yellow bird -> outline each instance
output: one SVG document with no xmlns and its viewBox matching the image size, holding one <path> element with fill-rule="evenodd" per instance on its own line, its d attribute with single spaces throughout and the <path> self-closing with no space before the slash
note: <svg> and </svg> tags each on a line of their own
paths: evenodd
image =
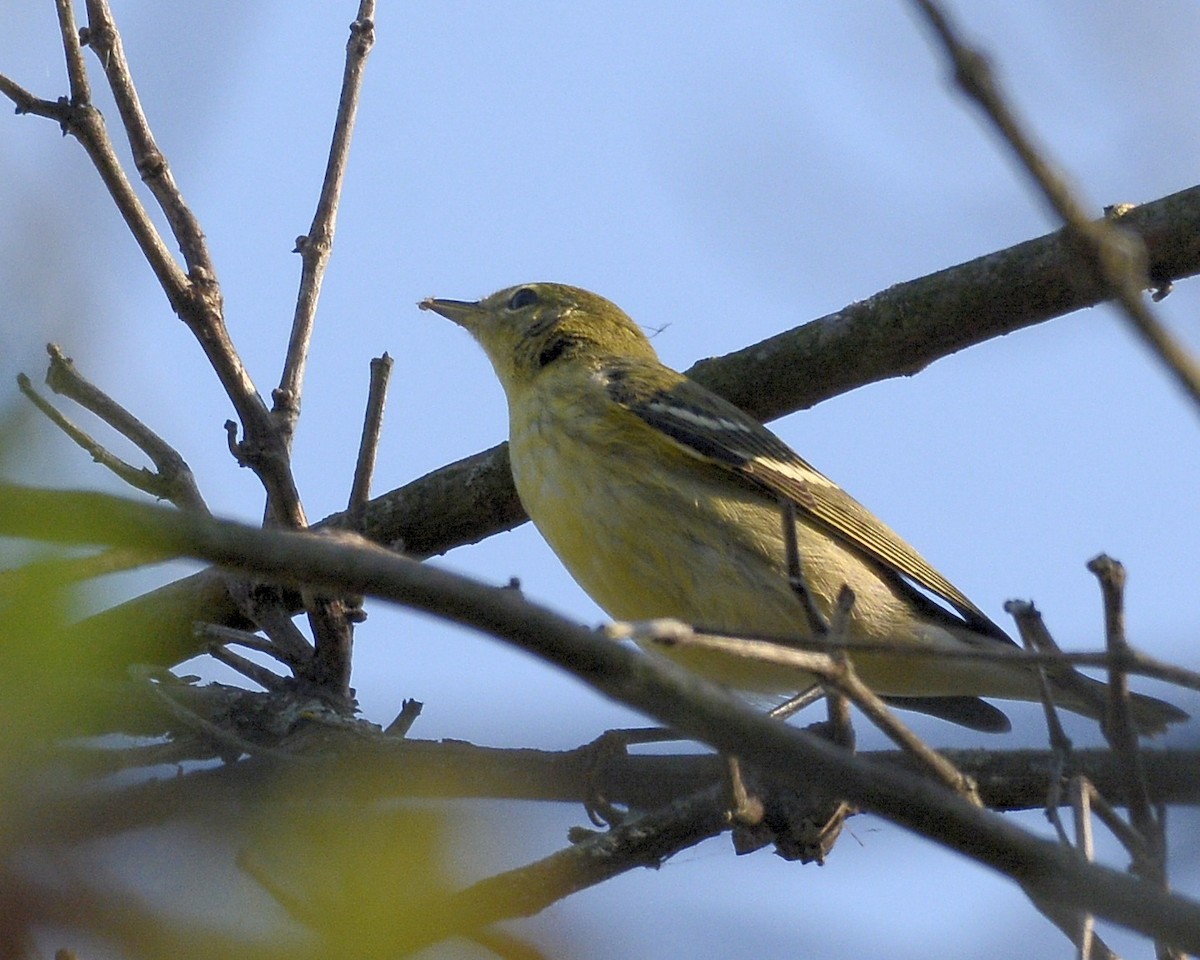
<svg viewBox="0 0 1200 960">
<path fill-rule="evenodd" d="M 555 283 L 529 283 L 500 291 L 476 303 L 432 298 L 419 303 L 465 328 L 482 345 L 508 398 L 512 473 L 522 504 L 545 539 L 583 589 L 612 617 L 628 621 L 670 617 L 718 631 L 785 638 L 809 636 L 808 618 L 788 579 L 782 503 L 793 503 L 803 575 L 818 608 L 827 618 L 843 584 L 857 597 L 847 627 L 848 639 L 942 650 L 1014 648 L 1009 636 L 899 536 L 753 418 L 707 389 L 661 363 L 643 331 L 616 305 L 586 290 Z M 981 730 L 1009 730 L 1008 717 L 978 697 L 1040 700 L 1036 673 L 1024 664 L 946 657 L 920 657 L 861 651 L 850 656 L 863 681 L 893 702 Z M 728 687 L 759 694 L 790 695 L 813 684 L 808 674 L 713 652 L 674 650 L 671 657 Z M 1075 673 L 1069 683 L 1051 681 L 1057 704 L 1090 717 L 1103 716 L 1105 685 Z M 1147 734 L 1188 716 L 1165 702 L 1136 694 L 1132 701 L 1135 723 Z"/>
</svg>

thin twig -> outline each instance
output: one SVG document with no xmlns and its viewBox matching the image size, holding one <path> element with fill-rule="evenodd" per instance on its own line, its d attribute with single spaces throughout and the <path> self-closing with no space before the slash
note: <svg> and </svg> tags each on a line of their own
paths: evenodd
<svg viewBox="0 0 1200 960">
<path fill-rule="evenodd" d="M 786 567 L 789 586 L 801 604 L 810 633 L 815 637 L 836 642 L 847 636 L 849 619 L 855 600 L 853 592 L 847 585 L 843 585 L 831 620 L 827 620 L 817 606 L 803 570 L 797 532 L 796 504 L 789 498 L 781 498 L 780 503 Z M 831 740 L 849 749 L 854 750 L 855 738 L 849 701 L 837 687 L 822 685 L 827 701 L 827 721 Z M 846 667 L 845 649 L 833 649 L 828 652 L 835 664 Z M 771 715 L 784 714 L 778 707 Z"/>
<path fill-rule="evenodd" d="M 68 397 L 93 413 L 128 439 L 151 459 L 166 492 L 158 494 L 182 509 L 192 509 L 207 513 L 208 509 L 189 465 L 177 451 L 124 407 L 81 375 L 70 358 L 66 357 L 56 344 L 47 344 L 47 352 L 51 358 L 45 382 L 57 394 Z"/>
<path fill-rule="evenodd" d="M 179 507 L 208 511 L 196 486 L 192 472 L 184 459 L 175 449 L 110 396 L 81 375 L 76 368 L 72 359 L 65 356 L 57 344 L 47 344 L 47 350 L 50 360 L 45 382 L 55 393 L 73 400 L 96 415 L 128 439 L 148 456 L 166 481 L 179 487 L 179 493 L 168 498 Z"/>
<path fill-rule="evenodd" d="M 636 868 L 658 865 L 670 857 L 728 828 L 727 799 L 723 786 L 706 789 L 664 808 L 635 816 L 605 832 L 585 835 L 571 846 L 525 866 L 486 878 L 448 897 L 433 916 L 439 919 L 418 932 L 423 944 L 451 934 L 459 933 L 506 918 L 534 915 L 559 900 Z M 406 952 L 419 944 L 403 943 Z"/>
<path fill-rule="evenodd" d="M 991 647 L 960 647 L 952 649 L 931 649 L 898 642 L 849 639 L 807 638 L 754 633 L 736 634 L 700 625 L 701 632 L 713 636 L 734 636 L 816 652 L 846 651 L 850 655 L 865 653 L 879 653 L 919 659 L 945 659 L 1038 665 L 1049 667 L 1084 666 L 1107 668 L 1113 661 L 1109 652 L 1068 652 L 1055 648 L 1051 651 L 1027 651 L 1006 645 Z M 1200 673 L 1159 660 L 1132 649 L 1120 655 L 1122 668 L 1128 673 L 1160 680 L 1185 688 L 1200 690 Z M 629 629 L 636 631 L 659 624 L 669 625 L 678 621 L 636 621 L 626 625 L 618 622 L 604 628 L 622 638 Z"/>
<path fill-rule="evenodd" d="M 768 715 L 774 718 L 785 720 L 798 713 L 819 700 L 825 697 L 825 692 L 818 684 L 792 697 L 768 711 Z"/>
<path fill-rule="evenodd" d="M 1154 820 L 1142 776 L 1136 729 L 1130 716 L 1128 675 L 1120 661 L 1127 644 L 1125 638 L 1124 601 L 1125 569 L 1120 563 L 1105 555 L 1099 555 L 1088 562 L 1087 569 L 1097 577 L 1103 597 L 1106 645 L 1113 661 L 1109 664 L 1108 709 L 1103 727 L 1106 737 L 1128 773 L 1126 799 L 1134 827 L 1151 839 L 1153 834 Z"/>
<path fill-rule="evenodd" d="M 1065 776 L 1065 767 L 1073 749 L 1073 744 L 1062 726 L 1043 664 L 1038 663 L 1036 672 L 1048 735 L 1054 761 L 1047 775 L 1047 799 L 1044 809 L 1045 814 L 1062 843 L 1069 844 L 1069 839 L 1059 813 Z M 1044 653 L 1060 651 L 1050 635 L 1039 612 L 1031 602 L 1011 600 L 1004 604 L 1004 609 L 1013 617 L 1026 650 Z"/>
<path fill-rule="evenodd" d="M 973 784 L 947 760 L 917 737 L 857 675 L 848 659 L 838 662 L 828 655 L 794 649 L 776 643 L 700 633 L 683 624 L 656 620 L 656 630 L 633 633 L 638 642 L 708 651 L 774 665 L 817 676 L 822 683 L 838 691 L 854 703 L 894 743 L 913 754 L 935 778 L 955 791 L 978 802 Z"/>
<path fill-rule="evenodd" d="M 92 2 L 88 4 L 90 25 L 83 31 L 75 30 L 74 12 L 66 0 L 59 0 L 61 37 L 68 66 L 72 95 L 69 107 L 59 119 L 65 131 L 75 135 L 90 157 L 122 215 L 172 303 L 179 310 L 184 300 L 187 286 L 186 279 L 146 212 L 124 172 L 99 112 L 92 103 L 80 46 L 82 36 L 99 51 L 103 65 L 108 66 L 104 44 L 115 32 L 115 27 L 98 21 Z"/>
<path fill-rule="evenodd" d="M 338 210 L 367 57 L 374 42 L 375 0 L 360 0 L 357 17 L 350 27 L 342 85 L 329 156 L 321 191 L 313 221 L 307 234 L 297 238 L 296 249 L 301 255 L 303 264 L 299 292 L 281 380 L 273 395 L 274 412 L 289 448 L 299 413 L 306 360 L 325 270 L 332 249 Z"/>
<path fill-rule="evenodd" d="M 913 0 L 930 23 L 955 67 L 955 80 L 963 91 L 981 107 L 1041 190 L 1044 198 L 1072 231 L 1086 257 L 1143 341 L 1152 349 L 1196 405 L 1200 409 L 1200 366 L 1183 345 L 1159 322 L 1142 297 L 1148 283 L 1146 254 L 1132 236 L 1105 221 L 1093 221 L 1061 172 L 1047 158 L 1047 154 L 1026 129 L 1002 93 L 985 54 L 967 44 L 936 0 Z"/>
<path fill-rule="evenodd" d="M 388 386 L 394 362 L 387 352 L 371 360 L 369 389 L 355 470 L 347 511 L 353 517 L 361 514 L 369 498 L 381 431 Z"/>
<path fill-rule="evenodd" d="M 1142 852 L 1160 862 L 1138 866 L 1139 872 L 1150 870 L 1149 877 L 1163 881 L 1160 843 L 1162 837 L 1149 800 L 1136 731 L 1129 713 L 1128 675 L 1118 661 L 1125 649 L 1124 597 L 1125 571 L 1123 565 L 1106 555 L 1099 555 L 1088 562 L 1087 569 L 1096 576 L 1101 588 L 1104 608 L 1106 645 L 1114 658 L 1109 670 L 1109 710 L 1103 730 L 1126 775 L 1124 798 L 1129 809 L 1132 826 L 1144 839 L 1149 848 Z"/>
<path fill-rule="evenodd" d="M 57 409 L 34 388 L 28 377 L 22 373 L 17 376 L 18 387 L 37 409 L 91 457 L 93 461 L 108 469 L 128 485 L 159 499 L 170 499 L 174 491 L 169 483 L 160 475 L 145 468 L 136 467 L 114 454 Z"/>
<path fill-rule="evenodd" d="M 815 638 L 827 638 L 830 632 L 828 622 L 818 607 L 803 574 L 796 532 L 796 506 L 789 498 L 780 500 L 782 525 L 785 547 L 785 561 L 789 579 L 789 585 L 800 602 L 806 618 L 810 634 Z"/>
<path fill-rule="evenodd" d="M 1090 810 L 1090 800 L 1091 794 L 1084 780 L 1075 777 L 1072 781 L 1071 796 L 1071 804 L 1076 833 L 1075 847 L 1089 863 L 1094 861 L 1094 849 Z M 1078 926 L 1075 941 L 1079 960 L 1094 960 L 1093 953 L 1095 932 L 1094 927 L 1094 916 L 1086 912 L 1077 913 Z"/>
<path fill-rule="evenodd" d="M 316 213 L 308 234 L 296 241 L 303 265 L 299 292 L 280 385 L 273 393 L 272 423 L 285 451 L 290 449 L 300 409 L 304 371 L 324 273 L 332 248 L 338 209 L 367 56 L 374 42 L 374 0 L 360 0 L 358 14 L 350 29 L 342 87 L 329 158 Z M 350 681 L 354 623 L 362 619 L 361 599 L 306 596 L 306 606 L 316 652 L 306 672 L 306 677 L 347 708 L 351 705 Z"/>
<path fill-rule="evenodd" d="M 284 689 L 284 682 L 282 678 L 267 668 L 229 650 L 220 643 L 213 643 L 208 646 L 207 651 L 212 657 L 258 685 L 269 692 Z"/>
<path fill-rule="evenodd" d="M 423 702 L 410 698 L 403 700 L 401 710 L 393 720 L 385 729 L 384 733 L 389 736 L 399 738 L 405 738 L 423 709 Z"/>
<path fill-rule="evenodd" d="M 827 720 L 833 741 L 850 750 L 854 751 L 856 738 L 852 723 L 849 698 L 836 688 L 830 690 L 827 697 Z M 829 638 L 836 640 L 847 636 L 851 612 L 856 601 L 853 590 L 847 585 L 842 585 L 829 624 Z M 852 671 L 853 667 L 843 649 L 830 653 L 833 663 L 842 669 Z"/>
<path fill-rule="evenodd" d="M 1101 553 L 1086 565 L 1100 583 L 1104 606 L 1106 646 L 1112 658 L 1109 670 L 1109 710 L 1102 728 L 1125 776 L 1124 795 L 1133 829 L 1141 836 L 1143 843 L 1131 849 L 1133 870 L 1164 890 L 1169 889 L 1167 877 L 1167 840 L 1162 816 L 1156 816 L 1150 804 L 1148 787 L 1136 730 L 1131 716 L 1128 677 L 1123 664 L 1123 656 L 1128 646 L 1125 633 L 1124 606 L 1125 568 L 1117 561 Z M 1159 960 L 1178 960 L 1183 953 L 1172 944 L 1161 939 L 1156 939 L 1156 954 Z"/>
<path fill-rule="evenodd" d="M 62 125 L 68 109 L 66 104 L 41 99 L 5 75 L 0 74 L 0 91 L 15 104 L 15 113 L 19 115 L 26 114 L 56 120 Z"/>
<path fill-rule="evenodd" d="M 361 517 L 369 498 L 381 432 L 388 385 L 393 365 L 392 358 L 385 352 L 382 356 L 371 360 L 368 397 L 364 414 L 364 420 L 351 490 L 348 500 L 347 513 L 352 518 Z M 362 596 L 345 597 L 346 617 L 354 624 L 363 622 L 366 618 Z"/>
<path fill-rule="evenodd" d="M 192 283 L 215 282 L 216 273 L 200 223 L 185 201 L 175 181 L 164 153 L 160 150 L 141 104 L 124 51 L 122 42 L 107 0 L 86 0 L 89 20 L 87 41 L 99 59 L 120 114 L 136 168 L 164 214 L 184 259 Z"/>
<path fill-rule="evenodd" d="M 1037 675 L 1051 748 L 1065 756 L 1069 755 L 1073 746 L 1062 725 L 1046 673 L 1045 667 L 1062 664 L 1062 652 L 1047 629 L 1040 613 L 1031 602 L 1015 600 L 1005 602 L 1004 608 L 1014 619 L 1026 651 L 1042 655 L 1048 659 L 1035 661 Z"/>
<path fill-rule="evenodd" d="M 312 660 L 314 653 L 312 645 L 295 624 L 283 606 L 281 591 L 268 585 L 254 584 L 243 579 L 230 576 L 228 580 L 228 589 L 245 617 L 256 628 L 262 630 L 268 639 L 272 651 L 271 655 L 287 665 L 298 675 Z"/>
<path fill-rule="evenodd" d="M 1102 823 L 1129 854 L 1132 860 L 1146 857 L 1146 841 L 1121 815 L 1118 810 L 1109 803 L 1091 778 L 1087 776 L 1079 775 L 1071 779 L 1081 781 L 1088 793 L 1089 811 Z M 1113 756 L 1113 768 L 1121 779 L 1117 785 L 1117 790 L 1123 789 L 1124 774 L 1121 768 L 1121 761 Z"/>
<path fill-rule="evenodd" d="M 210 644 L 229 645 L 237 645 L 278 658 L 279 654 L 278 648 L 272 641 L 255 633 L 207 623 L 197 623 L 195 627 L 196 636 Z"/>
<path fill-rule="evenodd" d="M 56 10 L 59 24 L 61 41 L 63 46 L 70 89 L 70 100 L 72 104 L 77 105 L 90 103 L 91 93 L 72 0 L 56 0 Z"/>
</svg>

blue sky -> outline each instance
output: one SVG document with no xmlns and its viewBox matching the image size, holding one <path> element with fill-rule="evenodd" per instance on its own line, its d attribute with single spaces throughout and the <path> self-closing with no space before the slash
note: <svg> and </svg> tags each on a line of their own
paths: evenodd
<svg viewBox="0 0 1200 960">
<path fill-rule="evenodd" d="M 578 283 L 610 297 L 650 329 L 663 359 L 676 367 L 739 348 L 903 281 L 1045 233 L 1056 226 L 990 132 L 949 87 L 945 66 L 904 3 L 693 5 L 579 3 L 381 5 L 331 267 L 326 280 L 296 448 L 297 479 L 312 518 L 342 508 L 348 491 L 370 357 L 387 350 L 397 359 L 377 477 L 377 493 L 498 441 L 507 431 L 502 395 L 480 350 L 452 325 L 414 307 L 426 295 L 469 299 L 526 279 Z M 870 386 L 774 424 L 781 436 L 902 533 L 996 620 L 1009 597 L 1034 598 L 1064 646 L 1095 649 L 1100 641 L 1100 599 L 1084 562 L 1103 549 L 1129 567 L 1129 634 L 1146 651 L 1194 667 L 1200 604 L 1196 510 L 1200 421 L 1112 310 L 1101 306 L 948 357 L 915 377 Z M 230 330 L 263 394 L 277 381 L 299 272 L 292 243 L 309 225 L 326 154 L 352 4 L 155 4 L 115 4 L 142 99 L 179 183 L 206 228 L 224 289 Z M 858 818 L 823 870 L 785 865 L 766 854 L 735 860 L 723 840 L 576 898 L 521 927 L 548 942 L 567 930 L 577 957 L 783 955 L 924 957 L 954 941 L 956 956 L 1001 956 L 1017 937 L 1024 957 L 1065 956 L 1066 944 L 1011 886 L 872 818 Z M 0 411 L 20 408 L 12 377 L 21 369 L 39 379 L 48 338 L 183 452 L 217 512 L 254 520 L 262 510 L 256 481 L 229 460 L 221 425 L 232 412 L 187 331 L 172 315 L 79 149 L 44 120 L 0 116 Z M 1017 104 L 1093 206 L 1151 200 L 1193 185 L 1200 144 L 1200 9 L 1189 3 L 1052 2 L 1034 5 L 985 0 L 956 6 L 964 26 L 990 49 Z M 381 608 L 359 633 L 356 683 L 366 716 L 387 723 L 407 696 L 427 703 L 414 736 L 563 749 L 638 719 L 507 647 Z M 603 619 L 528 526 L 436 561 L 495 583 L 519 575 L 529 595 L 588 623 Z M 52 7 L 0 0 L 0 70 L 47 98 L 65 91 Z M 55 485 L 121 489 L 43 423 L 31 420 L 6 474 Z M 578 809 L 504 809 L 535 838 L 497 855 L 497 868 L 555 849 Z M 1197 351 L 1197 285 L 1186 281 L 1156 310 Z M 1177 885 L 1198 890 L 1196 818 L 1176 813 Z M 1037 709 L 1015 707 L 1016 732 L 988 747 L 1040 744 Z M 932 721 L 915 721 L 935 744 L 980 744 L 978 737 Z M 146 588 L 142 574 L 112 584 L 121 595 Z M 484 830 L 493 812 L 473 807 Z M 1185 729 L 1168 742 L 1195 743 Z"/>
</svg>

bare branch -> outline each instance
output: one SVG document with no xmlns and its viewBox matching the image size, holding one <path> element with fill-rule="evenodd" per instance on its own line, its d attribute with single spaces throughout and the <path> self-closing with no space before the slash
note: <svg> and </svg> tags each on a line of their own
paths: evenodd
<svg viewBox="0 0 1200 960">
<path fill-rule="evenodd" d="M 211 644 L 226 645 L 237 645 L 279 658 L 280 652 L 270 640 L 248 631 L 242 631 L 227 627 L 210 624 L 196 624 L 196 631 L 197 637 Z"/>
<path fill-rule="evenodd" d="M 229 650 L 220 643 L 212 643 L 207 648 L 207 652 L 215 659 L 239 673 L 265 690 L 270 691 L 284 689 L 284 679 L 267 668 Z"/>
<path fill-rule="evenodd" d="M 410 698 L 403 701 L 401 710 L 395 718 L 385 729 L 384 733 L 388 736 L 402 738 L 406 736 L 421 713 L 423 708 L 423 703 L 414 699 Z"/>
<path fill-rule="evenodd" d="M 941 755 L 926 744 L 890 710 L 883 700 L 861 681 L 847 658 L 800 650 L 780 643 L 706 634 L 694 630 L 688 625 L 673 621 L 656 621 L 643 625 L 613 624 L 605 629 L 610 636 L 628 636 L 638 642 L 706 651 L 767 663 L 814 675 L 852 702 L 886 735 L 898 746 L 910 752 L 936 780 L 975 803 L 979 802 L 974 785 Z"/>
<path fill-rule="evenodd" d="M 360 515 L 367 504 L 381 432 L 388 385 L 394 362 L 386 351 L 382 356 L 371 360 L 370 367 L 370 384 L 354 477 L 347 510 L 351 516 Z"/>
<path fill-rule="evenodd" d="M 46 540 L 152 547 L 213 562 L 265 579 L 299 583 L 336 595 L 357 592 L 436 613 L 520 647 L 574 675 L 604 693 L 696 739 L 766 769 L 783 784 L 803 791 L 814 785 L 1011 877 L 1038 899 L 1080 909 L 1193 952 L 1200 950 L 1200 904 L 1109 868 L 1084 864 L 1073 854 L 971 804 L 926 779 L 880 768 L 828 743 L 763 716 L 716 685 L 643 656 L 526 601 L 511 590 L 492 588 L 362 543 L 339 542 L 330 537 L 274 529 L 264 530 L 91 494 L 48 492 L 3 483 L 0 487 L 0 534 Z"/>
<path fill-rule="evenodd" d="M 69 102 L 62 100 L 54 102 L 37 99 L 10 81 L 2 80 L 0 87 L 17 105 L 18 111 L 56 120 L 64 132 L 76 137 L 87 153 L 119 211 L 176 311 L 184 309 L 187 280 L 159 235 L 120 164 L 100 113 L 89 101 Z"/>
<path fill-rule="evenodd" d="M 436 918 L 418 932 L 420 941 L 401 940 L 395 947 L 406 952 L 447 937 L 509 918 L 531 916 L 567 896 L 596 885 L 632 869 L 660 864 L 672 855 L 728 829 L 728 799 L 722 786 L 715 786 L 667 807 L 631 818 L 605 832 L 580 834 L 576 843 L 534 863 L 487 878 L 429 907 Z"/>
<path fill-rule="evenodd" d="M 1157 829 L 1146 791 L 1135 727 L 1130 716 L 1128 674 L 1119 660 L 1126 648 L 1124 616 L 1124 593 L 1125 571 L 1120 563 L 1105 555 L 1100 555 L 1088 562 L 1087 567 L 1097 578 L 1100 584 L 1104 603 L 1106 646 L 1114 659 L 1109 668 L 1108 713 L 1103 727 L 1105 734 L 1127 773 L 1127 779 L 1123 795 L 1129 807 L 1132 825 L 1152 844 Z"/>
<path fill-rule="evenodd" d="M 1129 845 L 1134 871 L 1164 890 L 1169 889 L 1167 874 L 1167 842 L 1163 815 L 1156 815 L 1150 804 L 1149 791 L 1132 715 L 1128 676 L 1123 666 L 1122 656 L 1127 649 L 1124 619 L 1125 569 L 1120 563 L 1103 554 L 1088 562 L 1088 568 L 1099 580 L 1104 601 L 1107 649 L 1114 659 L 1109 669 L 1109 710 L 1103 729 L 1125 775 L 1123 795 L 1128 806 L 1133 830 L 1143 839 L 1139 845 Z M 1179 960 L 1183 954 L 1168 940 L 1156 937 L 1156 954 L 1160 960 Z"/>
<path fill-rule="evenodd" d="M 231 762 L 243 755 L 271 757 L 278 760 L 289 759 L 289 754 L 244 739 L 225 727 L 218 725 L 190 708 L 187 704 L 174 698 L 167 690 L 179 684 L 176 677 L 169 674 L 162 678 L 163 682 L 159 682 L 150 670 L 138 677 L 146 682 L 145 687 L 164 709 L 187 728 L 211 741 L 226 761 Z M 264 685 L 267 690 L 273 687 Z"/>
<path fill-rule="evenodd" d="M 165 216 L 184 259 L 189 276 L 193 282 L 216 282 L 216 274 L 203 231 L 175 182 L 165 156 L 158 146 L 140 101 L 124 51 L 123 45 L 107 0 L 86 0 L 89 19 L 87 41 L 98 57 L 120 114 L 138 173 L 151 192 Z"/>
<path fill-rule="evenodd" d="M 82 50 L 81 42 L 72 0 L 56 0 L 56 8 L 65 58 L 70 90 L 70 102 L 76 105 L 89 103 L 92 97 Z"/>
<path fill-rule="evenodd" d="M 22 110 L 57 119 L 84 147 L 166 294 L 173 310 L 192 330 L 235 407 L 247 434 L 238 450 L 240 461 L 253 466 L 266 487 L 269 501 L 279 518 L 293 527 L 304 527 L 307 523 L 289 467 L 287 449 L 273 429 L 272 418 L 234 348 L 225 327 L 220 290 L 199 225 L 184 202 L 146 123 L 121 47 L 120 38 L 105 0 L 90 0 L 88 38 L 99 54 L 122 114 L 140 171 L 162 207 L 183 250 L 190 270 L 185 274 L 173 257 L 145 211 L 117 157 L 99 111 L 88 102 L 49 104 L 45 101 L 31 101 L 27 92 L 6 79 L 2 88 Z"/>
<path fill-rule="evenodd" d="M 392 358 L 385 352 L 382 356 L 371 360 L 369 388 L 363 426 L 347 509 L 348 515 L 354 518 L 361 517 L 369 497 L 381 432 L 388 385 L 393 365 Z M 345 597 L 346 617 L 354 624 L 363 622 L 366 617 L 361 596 Z"/>
<path fill-rule="evenodd" d="M 725 780 L 724 765 L 718 756 L 607 753 L 598 765 L 593 743 L 565 752 L 482 747 L 459 741 L 437 742 L 403 739 L 389 732 L 370 734 L 361 723 L 322 727 L 316 738 L 282 725 L 266 743 L 307 758 L 302 767 L 259 760 L 190 773 L 178 780 L 141 782 L 98 793 L 89 782 L 74 790 L 59 782 L 29 784 L 18 804 L 34 813 L 26 820 L 15 802 L 1 833 L 26 841 L 47 838 L 74 842 L 156 824 L 224 805 L 247 806 L 265 784 L 296 774 L 308 799 L 375 805 L 406 798 L 490 798 L 586 804 L 598 791 L 615 804 L 643 810 L 658 808 Z M 79 775 L 104 774 L 118 768 L 214 757 L 211 741 L 187 743 L 187 733 L 195 727 L 151 700 L 143 682 L 111 685 L 113 708 L 145 710 L 138 723 L 149 734 L 169 733 L 176 745 L 166 759 L 155 754 L 144 760 L 141 748 L 118 751 L 58 746 L 51 758 Z M 984 803 L 993 810 L 1036 810 L 1044 801 L 1045 770 L 1053 757 L 1045 750 L 984 751 L 944 750 L 953 763 L 977 781 Z M 171 687 L 172 700 L 187 703 L 191 711 L 227 725 L 230 717 L 306 716 L 312 711 L 270 694 L 210 685 L 203 687 L 182 684 Z M 1194 749 L 1148 753 L 1147 769 L 1155 802 L 1200 806 L 1200 755 Z M 1072 759 L 1073 770 L 1107 792 L 1120 791 L 1121 775 L 1110 750 L 1078 750 Z M 860 753 L 867 763 L 919 773 L 916 759 L 899 751 Z M 269 736 L 259 725 L 255 739 Z M 131 753 L 129 760 L 107 758 Z"/>
<path fill-rule="evenodd" d="M 296 249 L 301 255 L 303 263 L 300 286 L 285 362 L 279 385 L 273 393 L 274 413 L 289 446 L 300 410 L 302 388 L 307 356 L 324 274 L 332 249 L 338 210 L 367 57 L 374 43 L 375 0 L 360 0 L 357 17 L 351 25 L 340 97 L 324 180 L 313 221 L 307 234 L 297 238 Z"/>
<path fill-rule="evenodd" d="M 274 587 L 253 584 L 235 577 L 228 577 L 228 595 L 235 600 L 241 613 L 246 619 L 246 626 L 254 630 L 262 630 L 269 639 L 272 655 L 295 670 L 306 666 L 313 657 L 313 646 L 297 627 L 284 607 L 283 592 Z"/>
<path fill-rule="evenodd" d="M 57 409 L 34 388 L 28 376 L 22 373 L 17 378 L 18 387 L 37 409 L 91 457 L 93 461 L 105 467 L 130 486 L 161 499 L 170 499 L 172 491 L 169 483 L 159 475 L 144 468 L 136 467 L 115 455 Z"/>
<path fill-rule="evenodd" d="M 1092 221 L 1063 174 L 1047 158 L 1044 148 L 1036 143 L 1002 93 L 986 55 L 966 43 L 936 0 L 913 0 L 927 18 L 955 66 L 955 78 L 961 89 L 983 109 L 1052 207 L 1071 230 L 1091 266 L 1137 332 L 1200 409 L 1200 365 L 1176 338 L 1161 325 L 1146 303 L 1142 293 L 1148 282 L 1146 254 L 1127 233 L 1116 229 L 1107 221 Z"/>
<path fill-rule="evenodd" d="M 1063 653 L 1049 632 L 1040 613 L 1032 602 L 1015 600 L 1005 602 L 1004 609 L 1013 617 L 1026 652 L 1037 655 L 1036 664 L 1042 703 L 1052 749 L 1064 757 L 1070 753 L 1073 746 L 1062 725 L 1046 673 L 1046 667 L 1063 663 Z"/>
<path fill-rule="evenodd" d="M 63 102 L 50 101 L 41 99 L 5 75 L 0 74 L 0 91 L 15 104 L 17 114 L 27 114 L 56 120 L 66 133 L 66 117 L 69 111 L 69 105 Z"/>
<path fill-rule="evenodd" d="M 688 374 L 760 418 L 773 419 L 870 382 L 913 373 L 954 351 L 1101 301 L 1105 291 L 1081 265 L 1078 252 L 1062 230 L 886 290 L 842 310 L 729 355 L 697 363 Z M 435 555 L 516 527 L 527 519 L 513 488 L 506 443 L 446 466 L 369 502 L 359 519 L 342 512 L 326 519 L 321 525 L 352 528 L 378 543 L 402 549 L 417 559 Z M 110 634 L 115 628 L 143 661 L 170 663 L 194 654 L 190 623 L 200 618 L 242 627 L 248 625 L 233 601 L 224 595 L 223 575 L 211 570 L 167 586 L 89 620 L 88 628 Z M 1200 186 L 1134 208 L 1122 216 L 1122 227 L 1137 231 L 1150 254 L 1150 274 L 1160 283 L 1200 273 Z M 793 375 L 799 367 L 809 372 L 804 378 Z"/>
<path fill-rule="evenodd" d="M 136 477 L 131 477 L 135 469 L 110 454 L 80 431 L 72 429 L 69 421 L 53 414 L 22 385 L 22 390 L 58 425 L 90 453 L 133 486 L 173 503 L 182 509 L 208 510 L 190 467 L 179 453 L 125 408 L 78 373 L 72 360 L 64 356 L 57 344 L 48 344 L 47 349 L 51 359 L 45 382 L 57 394 L 68 397 L 93 413 L 132 442 L 149 457 L 157 469 L 157 474 L 152 475 L 143 470 L 136 471 Z M 154 477 L 153 484 L 139 482 Z"/>
</svg>

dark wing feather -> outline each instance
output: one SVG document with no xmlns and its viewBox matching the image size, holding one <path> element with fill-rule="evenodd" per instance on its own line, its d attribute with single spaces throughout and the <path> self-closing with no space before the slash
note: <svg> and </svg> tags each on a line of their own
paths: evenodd
<svg viewBox="0 0 1200 960">
<path fill-rule="evenodd" d="M 887 571 L 896 573 L 951 605 L 974 630 L 1011 643 L 1011 638 L 907 543 L 762 425 L 732 404 L 686 377 L 659 366 L 650 377 L 645 369 L 638 369 L 639 377 L 630 378 L 630 365 L 615 364 L 602 372 L 609 395 L 616 402 L 696 456 L 729 469 L 776 496 L 789 500 L 840 540 L 878 562 Z M 912 590 L 935 617 L 939 612 L 950 620 L 947 612 Z"/>
<path fill-rule="evenodd" d="M 918 712 L 981 732 L 990 733 L 1008 733 L 1011 729 L 1011 722 L 1005 713 L 982 699 L 968 696 L 932 697 L 914 697 L 884 696 L 883 700 L 896 708 Z"/>
</svg>

